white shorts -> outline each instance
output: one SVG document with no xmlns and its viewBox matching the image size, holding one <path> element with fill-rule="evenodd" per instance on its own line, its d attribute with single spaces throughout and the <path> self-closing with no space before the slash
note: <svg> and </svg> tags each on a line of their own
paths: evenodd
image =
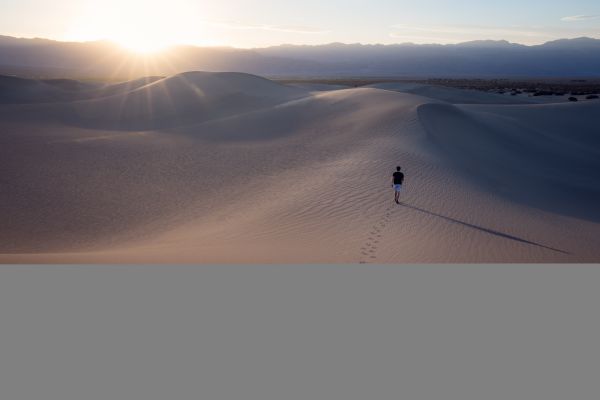
<svg viewBox="0 0 600 400">
<path fill-rule="evenodd" d="M 395 184 L 394 187 L 395 192 L 399 192 L 397 193 L 401 192 L 402 186 L 401 184 Z"/>
</svg>

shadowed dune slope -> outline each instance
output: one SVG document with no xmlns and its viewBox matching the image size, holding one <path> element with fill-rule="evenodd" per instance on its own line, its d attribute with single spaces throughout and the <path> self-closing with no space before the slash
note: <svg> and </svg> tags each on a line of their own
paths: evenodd
<svg viewBox="0 0 600 400">
<path fill-rule="evenodd" d="M 551 210 L 600 221 L 600 168 L 600 132 L 598 128 L 599 103 L 536 106 L 456 106 L 444 104 L 428 104 L 419 108 L 420 122 L 426 127 L 432 142 L 439 146 L 440 154 L 461 168 L 476 181 L 493 191 L 504 195 L 512 199 Z"/>
<path fill-rule="evenodd" d="M 68 101 L 76 98 L 71 90 L 68 90 L 68 86 L 60 85 L 61 82 L 46 82 L 38 80 L 20 78 L 16 77 L 0 75 L 0 104 L 15 104 L 38 103 L 57 101 Z"/>
<path fill-rule="evenodd" d="M 84 83 L 79 81 L 67 79 L 50 79 L 44 80 L 30 79 L 7 76 L 0 75 L 0 104 L 21 104 L 44 103 L 67 102 L 94 99 L 127 93 L 161 79 L 165 79 L 162 77 L 146 77 L 130 81 L 114 84 Z"/>
</svg>

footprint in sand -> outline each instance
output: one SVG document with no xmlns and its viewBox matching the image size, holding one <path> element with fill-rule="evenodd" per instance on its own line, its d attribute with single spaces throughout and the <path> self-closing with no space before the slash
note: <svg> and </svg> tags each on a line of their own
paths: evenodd
<svg viewBox="0 0 600 400">
<path fill-rule="evenodd" d="M 379 243 L 383 238 L 383 229 L 388 225 L 386 224 L 391 223 L 393 216 L 397 210 L 390 207 L 379 220 L 376 224 L 372 226 L 366 243 L 360 248 L 362 256 L 367 256 L 371 260 L 377 259 L 377 255 L 376 255 Z M 367 264 L 368 262 L 361 258 L 360 264 Z"/>
</svg>

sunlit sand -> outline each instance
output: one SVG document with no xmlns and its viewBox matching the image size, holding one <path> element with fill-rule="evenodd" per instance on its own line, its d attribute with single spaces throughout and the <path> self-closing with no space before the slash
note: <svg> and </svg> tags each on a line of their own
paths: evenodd
<svg viewBox="0 0 600 400">
<path fill-rule="evenodd" d="M 356 88 L 301 85 L 287 86 L 248 74 L 194 72 L 92 89 L 83 98 L 28 104 L 0 105 L 0 262 L 52 262 L 313 263 L 494 262 L 597 262 L 600 258 L 600 157 L 597 124 L 600 103 L 523 104 L 524 100 L 446 88 L 384 85 Z M 390 174 L 401 164 L 406 177 L 400 205 L 394 204 Z M 16 89 L 12 93 L 34 99 L 54 98 L 45 85 L 32 85 L 26 95 Z"/>
</svg>

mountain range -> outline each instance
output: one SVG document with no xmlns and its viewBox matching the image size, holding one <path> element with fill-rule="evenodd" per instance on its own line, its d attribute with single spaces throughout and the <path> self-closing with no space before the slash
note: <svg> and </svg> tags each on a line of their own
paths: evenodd
<svg viewBox="0 0 600 400">
<path fill-rule="evenodd" d="M 264 48 L 246 49 L 219 47 L 176 46 L 155 55 L 132 53 L 109 41 L 79 42 L 63 42 L 45 39 L 27 39 L 0 35 L 0 73 L 19 76 L 57 78 L 133 79 L 144 76 L 173 74 L 191 70 L 243 72 L 273 77 L 320 77 L 343 76 L 400 77 L 600 77 L 600 40 L 585 37 L 552 41 L 539 45 L 529 46 L 503 41 L 480 40 L 450 45 L 420 45 L 409 43 L 386 45 L 371 45 L 334 43 L 322 45 L 283 45 Z"/>
</svg>

